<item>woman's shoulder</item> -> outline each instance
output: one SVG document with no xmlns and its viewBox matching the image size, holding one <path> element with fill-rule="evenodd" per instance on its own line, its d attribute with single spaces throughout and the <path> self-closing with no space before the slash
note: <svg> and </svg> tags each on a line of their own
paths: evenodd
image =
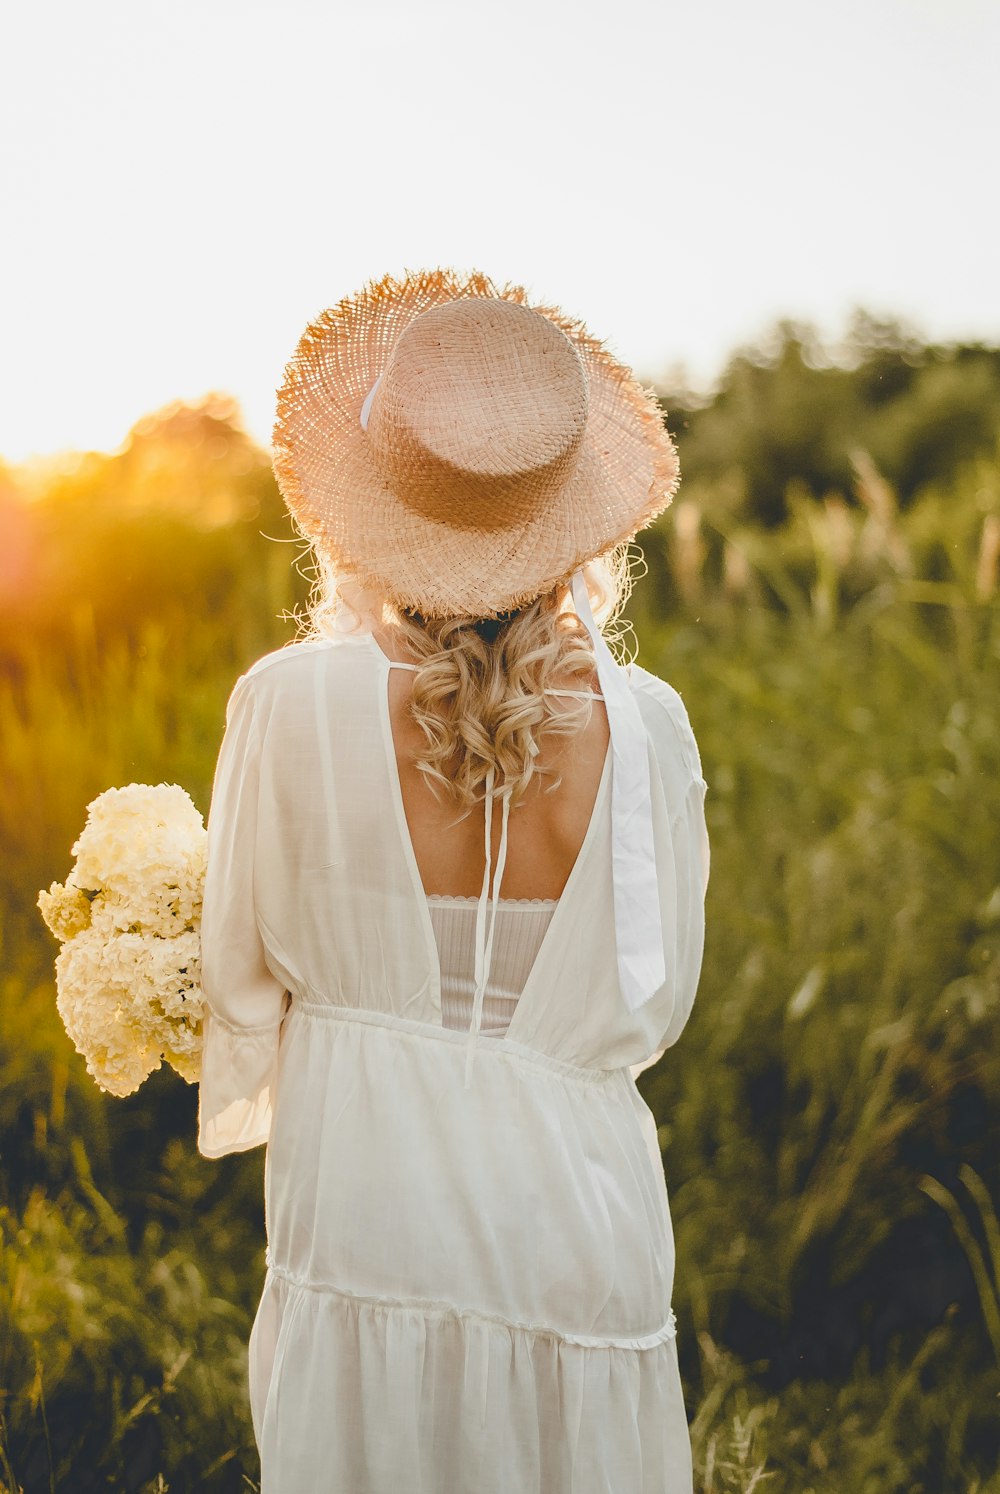
<svg viewBox="0 0 1000 1494">
<path fill-rule="evenodd" d="M 650 730 L 659 752 L 678 754 L 692 777 L 703 781 L 700 754 L 686 705 L 679 691 L 667 681 L 634 662 L 628 666 L 629 679 L 647 726 Z"/>
<path fill-rule="evenodd" d="M 317 681 L 324 677 L 331 681 L 330 667 L 335 665 L 333 675 L 342 676 L 341 663 L 352 659 L 368 673 L 372 666 L 371 649 L 358 646 L 359 639 L 337 636 L 328 638 L 310 638 L 291 642 L 261 656 L 246 668 L 232 686 L 227 707 L 227 721 L 240 712 L 248 712 L 262 724 L 275 718 L 293 721 L 302 719 L 304 713 L 314 709 Z M 348 675 L 343 675 L 344 688 L 354 695 Z"/>
<path fill-rule="evenodd" d="M 251 684 L 256 693 L 310 678 L 319 663 L 332 657 L 342 658 L 371 652 L 358 647 L 365 640 L 342 635 L 323 638 L 309 638 L 290 642 L 261 656 L 246 669 L 238 682 Z"/>
</svg>

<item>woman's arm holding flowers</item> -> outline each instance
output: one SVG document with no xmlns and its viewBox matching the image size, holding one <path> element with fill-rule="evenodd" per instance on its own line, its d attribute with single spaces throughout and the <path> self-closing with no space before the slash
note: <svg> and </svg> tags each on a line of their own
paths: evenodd
<svg viewBox="0 0 1000 1494">
<path fill-rule="evenodd" d="M 236 683 L 227 706 L 226 729 L 216 768 L 208 824 L 208 847 L 201 934 L 202 986 L 204 995 L 203 1038 L 198 1115 L 198 1150 L 208 1158 L 245 1150 L 268 1141 L 274 1101 L 281 1025 L 287 1007 L 285 985 L 269 970 L 256 914 L 254 880 L 261 745 L 252 678 L 244 674 Z"/>
</svg>

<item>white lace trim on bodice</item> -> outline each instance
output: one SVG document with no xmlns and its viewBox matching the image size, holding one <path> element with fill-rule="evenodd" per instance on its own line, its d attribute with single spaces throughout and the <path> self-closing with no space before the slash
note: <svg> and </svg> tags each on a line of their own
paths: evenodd
<svg viewBox="0 0 1000 1494">
<path fill-rule="evenodd" d="M 499 906 L 503 907 L 534 906 L 549 906 L 554 907 L 559 899 L 529 898 L 508 898 L 498 898 Z M 428 901 L 442 903 L 477 904 L 479 900 L 477 895 L 426 894 Z"/>
</svg>

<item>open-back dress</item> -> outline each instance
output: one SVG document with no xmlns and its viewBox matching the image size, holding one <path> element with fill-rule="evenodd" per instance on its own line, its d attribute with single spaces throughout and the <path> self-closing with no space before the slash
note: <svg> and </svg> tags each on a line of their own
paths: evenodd
<svg viewBox="0 0 1000 1494">
<path fill-rule="evenodd" d="M 488 1006 L 457 1027 L 452 944 L 445 1000 L 442 928 L 424 891 L 407 825 L 389 713 L 389 660 L 369 631 L 290 645 L 260 659 L 233 687 L 213 789 L 202 935 L 205 1012 L 197 1146 L 209 1158 L 265 1144 L 266 1276 L 249 1343 L 249 1396 L 265 1494 L 692 1494 L 691 1450 L 675 1345 L 673 1232 L 655 1124 L 634 1077 L 679 1038 L 695 999 L 702 959 L 709 856 L 700 755 L 679 693 L 634 663 L 625 670 L 647 734 L 666 979 L 653 998 L 631 1013 L 619 987 L 613 906 L 610 745 L 586 837 L 506 1019 L 483 1022 Z M 506 812 L 495 872 L 475 911 L 475 965 L 467 980 L 490 984 L 486 911 L 495 913 L 506 848 Z M 484 856 L 488 863 L 493 790 L 487 796 Z"/>
</svg>

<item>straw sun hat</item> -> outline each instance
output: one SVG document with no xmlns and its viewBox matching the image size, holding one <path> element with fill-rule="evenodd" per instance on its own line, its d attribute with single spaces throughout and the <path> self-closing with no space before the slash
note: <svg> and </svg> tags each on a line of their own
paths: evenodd
<svg viewBox="0 0 1000 1494">
<path fill-rule="evenodd" d="M 585 562 L 630 539 L 669 505 L 679 481 L 679 461 L 655 396 L 580 323 L 551 306 L 530 306 L 523 287 L 442 268 L 375 280 L 310 321 L 287 367 L 278 393 L 272 457 L 279 488 L 299 528 L 336 570 L 356 576 L 396 604 L 430 617 L 491 617 L 522 606 L 569 577 Z"/>
</svg>

